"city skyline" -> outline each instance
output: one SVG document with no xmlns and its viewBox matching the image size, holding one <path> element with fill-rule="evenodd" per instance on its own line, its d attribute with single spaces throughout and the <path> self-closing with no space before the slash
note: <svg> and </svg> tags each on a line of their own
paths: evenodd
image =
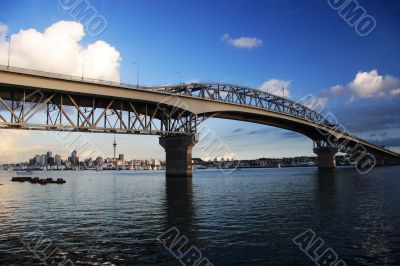
<svg viewBox="0 0 400 266">
<path fill-rule="evenodd" d="M 54 153 L 51 151 L 42 152 L 37 154 L 26 155 L 29 157 L 28 160 L 23 161 L 7 162 L 0 162 L 0 165 L 13 165 L 29 163 L 32 161 L 36 161 L 36 164 L 41 166 L 52 165 L 57 165 L 57 157 L 60 162 L 64 162 L 68 161 L 72 162 L 76 160 L 76 164 L 85 160 L 101 158 L 107 160 L 134 161 L 136 160 L 141 161 L 145 161 L 158 160 L 153 158 L 133 158 L 125 157 L 125 154 L 120 153 L 116 153 L 115 159 L 114 155 L 110 156 L 84 157 L 79 157 L 79 151 L 73 150 L 70 154 L 64 155 Z M 284 159 L 304 157 L 311 158 L 315 158 L 317 155 L 309 156 L 304 156 L 286 157 L 268 157 L 252 158 L 242 159 L 242 161 L 254 160 L 263 159 Z M 197 160 L 199 159 L 205 162 L 226 161 L 230 161 L 234 158 L 215 157 L 206 159 L 194 157 L 193 160 Z M 49 162 L 49 159 L 54 159 L 53 163 Z"/>
<path fill-rule="evenodd" d="M 2 8 L 0 15 L 0 64 L 7 65 L 9 43 L 11 43 L 10 64 L 14 66 L 109 80 L 116 80 L 132 84 L 139 82 L 146 85 L 199 81 L 215 81 L 242 84 L 289 98 L 296 101 L 308 95 L 314 95 L 324 108 L 324 113 L 332 112 L 341 124 L 353 134 L 396 151 L 400 151 L 400 109 L 398 102 L 400 95 L 400 71 L 398 67 L 400 39 L 397 26 L 398 18 L 395 14 L 399 7 L 395 0 L 383 6 L 373 2 L 365 2 L 365 8 L 371 12 L 378 22 L 376 29 L 368 36 L 360 37 L 326 2 L 292 1 L 272 2 L 255 1 L 253 6 L 246 6 L 245 1 L 209 3 L 214 9 L 203 9 L 209 5 L 189 4 L 173 1 L 153 6 L 148 2 L 118 3 L 111 4 L 105 0 L 92 3 L 96 9 L 109 23 L 101 34 L 93 36 L 84 21 L 64 9 L 59 2 L 46 1 L 39 3 L 33 1 L 28 5 L 23 1 L 0 1 Z M 312 141 L 296 133 L 266 126 L 234 121 L 211 119 L 204 122 L 230 149 L 239 159 L 312 155 Z M 51 150 L 62 155 L 70 154 L 71 149 L 58 140 L 56 132 L 0 131 L 0 161 L 22 161 L 28 159 L 25 154 L 36 153 L 42 150 Z M 117 135 L 121 153 L 134 157 L 164 159 L 164 151 L 155 136 Z M 113 152 L 109 145 L 113 138 L 111 134 L 81 134 L 107 157 Z M 167 10 L 173 14 L 193 14 L 182 27 L 179 21 L 162 19 L 162 14 Z M 218 12 L 227 12 L 240 16 L 245 6 L 244 21 L 218 21 Z M 61 57 L 54 46 L 60 38 L 68 41 Z M 193 151 L 194 157 L 207 158 L 197 144 Z M 198 19 L 199 10 L 210 12 L 207 20 Z M 37 41 L 34 55 L 22 56 L 33 47 L 33 40 Z M 146 30 L 139 27 L 141 21 L 149 21 Z M 145 17 L 143 11 L 151 9 L 151 17 Z M 60 59 L 46 60 L 47 54 Z M 175 41 L 184 37 L 185 43 Z M 286 34 L 282 36 L 280 28 L 285 30 Z M 378 45 L 383 42 L 387 45 L 383 48 Z M 297 30 L 307 27 L 307 31 Z"/>
</svg>

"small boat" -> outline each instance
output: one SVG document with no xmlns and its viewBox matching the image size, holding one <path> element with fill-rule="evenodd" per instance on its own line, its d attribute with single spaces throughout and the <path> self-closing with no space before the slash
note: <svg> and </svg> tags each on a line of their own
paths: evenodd
<svg viewBox="0 0 400 266">
<path fill-rule="evenodd" d="M 10 180 L 13 182 L 29 182 L 32 184 L 39 184 L 43 185 L 52 184 L 64 184 L 67 182 L 62 178 L 58 178 L 55 180 L 52 179 L 54 178 L 45 178 L 41 179 L 38 177 L 34 177 L 34 178 L 26 176 L 16 176 L 18 177 L 14 177 Z"/>
<path fill-rule="evenodd" d="M 29 181 L 27 182 L 31 181 L 32 178 L 27 176 L 16 176 L 18 177 L 14 177 L 10 180 L 13 182 L 24 182 Z"/>
<path fill-rule="evenodd" d="M 30 182 L 34 184 L 35 184 L 39 183 L 39 179 L 40 181 L 39 177 L 35 177 L 33 178 L 32 178 Z"/>
<path fill-rule="evenodd" d="M 65 180 L 61 178 L 57 178 L 56 183 L 59 184 L 63 184 L 67 182 Z"/>
</svg>

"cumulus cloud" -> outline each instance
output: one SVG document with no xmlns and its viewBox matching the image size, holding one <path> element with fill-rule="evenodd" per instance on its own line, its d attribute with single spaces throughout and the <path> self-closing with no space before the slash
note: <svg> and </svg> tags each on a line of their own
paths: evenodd
<svg viewBox="0 0 400 266">
<path fill-rule="evenodd" d="M 11 47 L 10 66 L 15 67 L 26 68 L 77 76 L 81 76 L 84 62 L 84 77 L 91 78 L 114 81 L 120 81 L 120 76 L 119 72 L 121 56 L 117 50 L 105 41 L 99 40 L 84 46 L 80 42 L 85 35 L 84 29 L 81 23 L 69 21 L 60 21 L 51 25 L 42 32 L 32 28 L 22 30 L 10 36 L 11 42 Z M 27 160 L 26 155 L 42 152 L 44 147 L 40 145 L 20 145 L 21 141 L 25 141 L 32 137 L 32 133 L 28 131 L 12 130 L 0 130 L 0 162 L 14 162 L 20 160 Z M 7 65 L 9 44 L 6 39 L 8 28 L 6 24 L 0 24 L 0 64 Z"/>
<path fill-rule="evenodd" d="M 346 85 L 337 85 L 330 88 L 329 90 L 322 92 L 322 94 L 328 96 L 332 97 L 350 96 L 350 102 L 358 98 L 362 98 L 383 97 L 392 96 L 400 94 L 400 79 L 396 77 L 389 75 L 384 76 L 379 74 L 377 70 L 372 70 L 369 72 L 365 72 L 359 71 L 356 75 L 353 81 L 352 81 Z"/>
<path fill-rule="evenodd" d="M 225 33 L 221 38 L 222 41 L 231 45 L 238 48 L 249 49 L 250 49 L 262 46 L 263 42 L 262 40 L 255 37 L 246 37 L 232 38 L 229 34 Z"/>
<path fill-rule="evenodd" d="M 400 88 L 396 88 L 398 89 L 391 90 L 390 94 L 391 92 L 391 95 L 399 95 L 400 93 Z"/>
<path fill-rule="evenodd" d="M 83 71 L 85 77 L 90 78 L 114 81 L 120 81 L 120 76 L 119 72 L 121 56 L 117 50 L 105 41 L 99 40 L 86 46 L 81 45 L 80 42 L 85 35 L 84 28 L 81 23 L 70 21 L 60 21 L 51 25 L 42 32 L 32 28 L 30 29 L 22 30 L 15 34 L 11 35 L 11 48 L 10 65 L 14 67 L 26 68 L 77 76 L 81 76 Z M 8 44 L 3 36 L 0 40 L 0 64 L 6 65 L 8 60 Z M 0 35 L 4 36 L 7 31 L 7 26 L 0 23 Z"/>
<path fill-rule="evenodd" d="M 290 90 L 289 88 L 291 81 L 275 79 L 272 79 L 265 82 L 260 86 L 259 90 L 278 96 L 288 98 L 290 97 Z"/>
</svg>

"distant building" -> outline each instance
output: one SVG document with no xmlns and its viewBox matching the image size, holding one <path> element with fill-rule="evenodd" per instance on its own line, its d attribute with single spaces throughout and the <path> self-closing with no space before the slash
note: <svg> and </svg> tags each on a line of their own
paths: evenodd
<svg viewBox="0 0 400 266">
<path fill-rule="evenodd" d="M 124 154 L 119 154 L 119 159 L 117 160 L 121 161 L 124 161 Z"/>
<path fill-rule="evenodd" d="M 161 164 L 160 165 L 160 160 L 156 160 L 152 159 L 151 161 L 151 165 L 154 166 L 160 166 Z"/>
<path fill-rule="evenodd" d="M 102 157 L 97 157 L 95 161 L 95 165 L 98 166 L 102 166 L 104 163 L 104 161 Z"/>
<path fill-rule="evenodd" d="M 89 158 L 84 160 L 85 167 L 90 168 L 94 167 L 93 166 L 93 162 L 92 158 Z"/>
<path fill-rule="evenodd" d="M 77 151 L 75 150 L 71 153 L 71 157 L 68 159 L 70 159 L 70 163 L 73 165 L 78 165 L 79 163 L 79 158 L 77 156 Z"/>
<path fill-rule="evenodd" d="M 41 156 L 39 155 L 35 155 L 35 160 L 34 164 L 37 165 L 41 165 Z"/>
<path fill-rule="evenodd" d="M 43 167 L 47 165 L 47 156 L 48 155 L 45 154 L 41 155 L 40 167 L 41 165 Z"/>
<path fill-rule="evenodd" d="M 52 155 L 52 153 L 53 152 L 49 151 L 47 153 L 47 165 L 50 165 L 51 166 L 55 164 L 54 159 Z"/>
<path fill-rule="evenodd" d="M 62 163 L 61 160 L 61 155 L 57 155 L 59 154 L 55 155 L 55 165 L 58 167 L 56 168 L 60 168 Z"/>
</svg>

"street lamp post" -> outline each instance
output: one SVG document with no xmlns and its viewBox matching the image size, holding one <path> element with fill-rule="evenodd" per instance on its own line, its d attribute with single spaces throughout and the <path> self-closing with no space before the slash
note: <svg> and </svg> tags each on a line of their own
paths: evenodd
<svg viewBox="0 0 400 266">
<path fill-rule="evenodd" d="M 9 37 L 7 34 L 6 39 L 8 39 L 8 58 L 7 69 L 9 69 L 10 64 L 10 60 L 11 44 L 11 40 L 10 35 Z"/>
<path fill-rule="evenodd" d="M 181 72 L 175 72 L 175 74 L 179 74 L 180 80 L 179 85 L 180 83 L 180 87 L 182 85 Z"/>
<path fill-rule="evenodd" d="M 83 52 L 82 55 L 83 53 L 82 67 L 82 82 L 84 78 L 84 74 L 85 62 L 85 56 Z"/>
<path fill-rule="evenodd" d="M 82 54 L 82 72 L 81 79 L 82 81 L 84 80 L 84 76 L 85 60 L 85 56 L 84 51 L 80 51 L 77 53 Z"/>
<path fill-rule="evenodd" d="M 134 65 L 136 65 L 136 69 L 137 71 L 136 70 L 137 74 L 137 89 L 139 86 L 139 64 L 136 62 L 131 63 Z"/>
</svg>

